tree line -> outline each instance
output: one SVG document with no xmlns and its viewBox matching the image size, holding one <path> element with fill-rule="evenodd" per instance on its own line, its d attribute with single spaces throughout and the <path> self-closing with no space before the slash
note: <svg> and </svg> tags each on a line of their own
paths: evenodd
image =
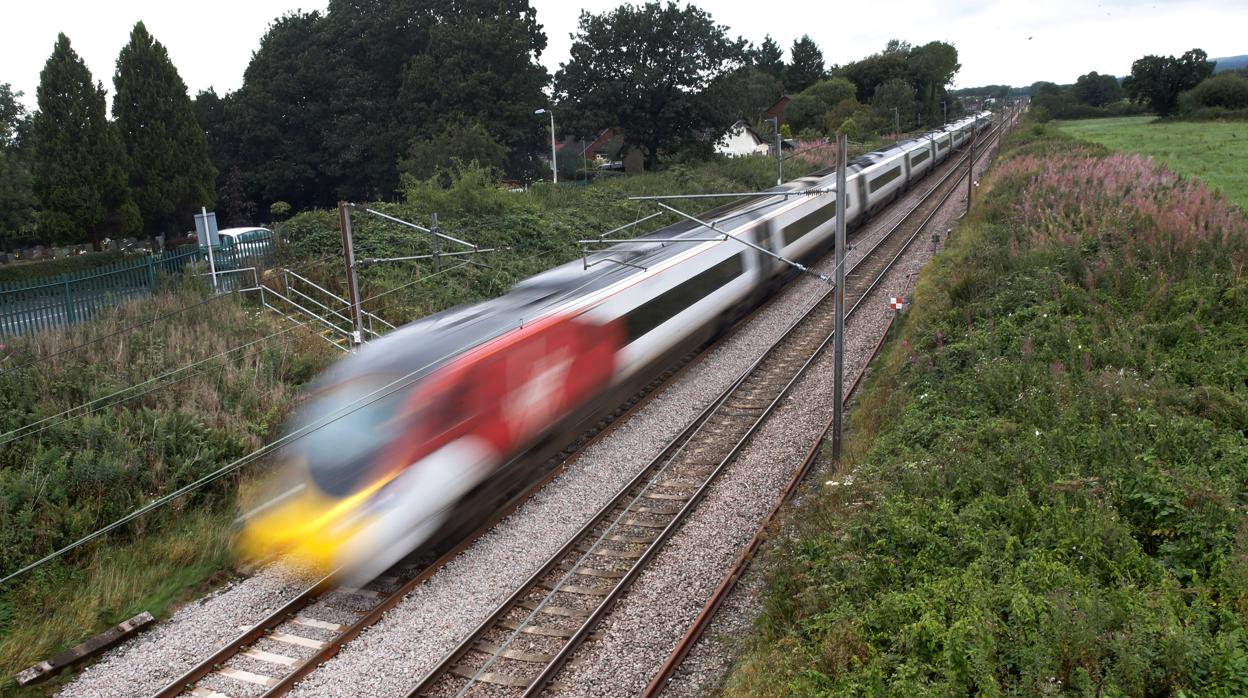
<svg viewBox="0 0 1248 698">
<path fill-rule="evenodd" d="M 651 169 L 667 158 L 708 157 L 715 139 L 740 118 L 760 126 L 760 114 L 784 95 L 789 95 L 788 129 L 816 136 L 847 127 L 857 134 L 888 126 L 938 122 L 950 104 L 947 88 L 959 67 L 956 48 L 940 41 L 918 46 L 894 40 L 881 52 L 842 66 L 827 66 L 820 48 L 809 36 L 799 37 L 786 52 L 769 35 L 758 47 L 743 41 L 699 6 L 653 2 L 580 15 L 569 58 L 552 77 L 539 63 L 547 37 L 528 0 L 330 0 L 325 11 L 287 13 L 270 24 L 245 71 L 241 88 L 222 96 L 209 89 L 191 99 L 165 48 L 139 22 L 116 60 L 110 119 L 106 92 L 61 34 L 40 77 L 37 112 L 28 115 L 7 85 L 0 85 L 0 233 L 21 231 L 32 240 L 67 242 L 184 231 L 200 206 L 215 206 L 225 225 L 266 220 L 272 211 L 326 206 L 342 199 L 391 199 L 407 177 L 426 180 L 444 175 L 460 161 L 477 161 L 510 180 L 541 178 L 550 135 L 541 109 L 554 109 L 560 136 L 592 136 L 614 127 L 624 147 L 638 149 Z"/>
<path fill-rule="evenodd" d="M 1204 119 L 1211 118 L 1248 118 L 1248 68 L 1214 75 L 1215 63 L 1209 60 L 1205 51 L 1196 48 L 1177 56 L 1146 55 L 1134 61 L 1129 75 L 1121 79 L 1093 71 L 1080 76 L 1074 84 L 1060 85 L 1045 81 L 1038 82 L 1027 88 L 1010 88 L 1006 86 L 991 86 L 976 89 L 982 92 L 999 91 L 1010 94 L 1030 94 L 1036 115 L 1042 120 L 1050 118 L 1074 119 L 1124 115 L 1151 112 L 1165 118 Z"/>
<path fill-rule="evenodd" d="M 113 119 L 109 120 L 104 86 L 94 78 L 65 35 L 61 33 L 40 75 L 35 114 L 27 114 L 9 85 L 0 85 L 0 170 L 4 175 L 0 198 L 0 234 L 15 233 L 50 243 L 91 242 L 98 248 L 102 238 L 130 235 L 152 236 L 185 226 L 194 210 L 213 203 L 216 172 L 209 160 L 206 139 L 195 118 L 185 85 L 169 59 L 166 48 L 138 22 L 118 57 L 114 76 Z"/>
</svg>

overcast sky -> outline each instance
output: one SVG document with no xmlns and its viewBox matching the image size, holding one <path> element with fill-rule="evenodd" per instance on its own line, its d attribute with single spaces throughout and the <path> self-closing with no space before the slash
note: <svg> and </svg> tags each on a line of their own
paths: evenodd
<svg viewBox="0 0 1248 698">
<path fill-rule="evenodd" d="M 1126 75 L 1133 60 L 1148 53 L 1177 55 L 1193 47 L 1203 48 L 1213 57 L 1248 54 L 1248 0 L 886 0 L 871 2 L 839 2 L 800 0 L 773 4 L 732 0 L 708 0 L 698 3 L 735 34 L 757 43 L 769 32 L 786 50 L 801 33 L 809 33 L 822 49 L 829 64 L 849 62 L 881 49 L 890 37 L 917 44 L 939 39 L 957 46 L 963 70 L 955 77 L 957 87 L 991 84 L 1027 85 L 1042 79 L 1066 84 L 1087 71 Z M 252 53 L 272 19 L 291 11 L 324 9 L 327 0 L 227 0 L 195 4 L 172 0 L 12 1 L 10 2 L 0 27 L 0 80 L 26 93 L 24 101 L 33 108 L 39 73 L 53 47 L 58 32 L 65 32 L 92 72 L 111 91 L 116 57 L 135 21 L 142 20 L 153 35 L 165 45 L 192 95 L 211 86 L 222 94 L 238 88 Z M 552 73 L 567 56 L 580 8 L 599 13 L 619 5 L 619 0 L 532 0 L 550 43 L 541 60 Z"/>
</svg>

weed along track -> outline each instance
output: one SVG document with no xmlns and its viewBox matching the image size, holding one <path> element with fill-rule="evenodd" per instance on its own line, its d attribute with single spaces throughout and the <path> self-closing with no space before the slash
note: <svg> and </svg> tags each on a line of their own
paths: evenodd
<svg viewBox="0 0 1248 698">
<path fill-rule="evenodd" d="M 835 327 L 834 291 L 828 288 L 747 371 L 705 409 L 572 538 L 427 675 L 408 696 L 463 696 L 489 685 L 491 694 L 536 695 L 546 690 L 579 644 L 591 639 L 597 625 L 693 511 L 719 475 L 727 467 L 831 341 Z M 845 279 L 850 316 L 911 243 L 961 180 L 954 176 L 966 156 L 949 170 L 896 225 L 873 246 Z"/>
</svg>

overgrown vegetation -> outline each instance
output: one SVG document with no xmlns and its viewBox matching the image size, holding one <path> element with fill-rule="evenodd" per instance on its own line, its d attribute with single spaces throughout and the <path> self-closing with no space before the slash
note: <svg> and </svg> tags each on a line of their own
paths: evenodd
<svg viewBox="0 0 1248 698">
<path fill-rule="evenodd" d="M 1248 219 L 1221 196 L 1140 156 L 1114 154 L 1037 125 L 1012 136 L 977 208 L 925 272 L 899 338 L 891 343 L 852 418 L 852 441 L 844 466 L 794 516 L 795 533 L 770 556 L 771 586 L 751 649 L 731 678 L 728 695 L 1243 695 L 1248 692 L 1248 360 Z"/>
<path fill-rule="evenodd" d="M 1248 212 L 1248 170 L 1241 165 L 1248 160 L 1248 126 L 1242 123 L 1190 123 L 1174 121 L 1154 122 L 1148 117 L 1108 119 L 1061 124 L 1061 129 L 1071 135 L 1117 150 L 1151 156 L 1180 173 L 1198 177 L 1221 191 L 1234 203 Z"/>
<path fill-rule="evenodd" d="M 0 456 L 0 569 L 6 574 L 253 450 L 272 437 L 299 390 L 331 356 L 328 346 L 298 329 L 205 365 L 203 370 L 179 374 L 152 384 L 160 387 L 140 397 L 115 404 L 105 399 L 98 411 L 64 422 L 56 414 L 281 330 L 269 315 L 256 313 L 226 297 L 58 357 L 55 353 L 147 319 L 200 303 L 205 297 L 198 286 L 187 281 L 139 303 L 125 305 L 82 324 L 20 340 L 6 339 L 0 353 Z M 12 688 L 12 675 L 17 671 L 143 609 L 160 614 L 227 565 L 238 476 L 227 477 L 99 541 L 0 588 L 0 693 Z M 13 441 L 10 432 L 46 419 L 47 429 Z"/>
<path fill-rule="evenodd" d="M 71 273 L 119 263 L 129 259 L 135 259 L 123 252 L 111 250 L 97 253 L 78 255 L 53 259 L 13 263 L 0 266 L 0 283 L 38 279 L 63 273 Z"/>
</svg>

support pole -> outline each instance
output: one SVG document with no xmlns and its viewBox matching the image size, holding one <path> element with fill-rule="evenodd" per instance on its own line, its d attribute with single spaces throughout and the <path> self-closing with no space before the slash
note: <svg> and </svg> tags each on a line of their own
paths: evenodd
<svg viewBox="0 0 1248 698">
<path fill-rule="evenodd" d="M 848 143 L 846 134 L 837 134 L 837 187 L 835 209 L 835 243 L 834 252 L 835 274 L 834 395 L 832 455 L 834 460 L 839 460 L 841 456 L 843 437 L 843 425 L 844 321 L 846 234 L 845 207 L 845 198 L 848 194 L 846 183 L 847 151 Z"/>
<path fill-rule="evenodd" d="M 773 117 L 769 120 L 773 121 L 775 136 L 775 149 L 777 184 L 778 187 L 783 183 L 782 172 L 782 140 L 779 121 L 779 117 Z"/>
<path fill-rule="evenodd" d="M 440 268 L 441 245 L 440 230 L 438 223 L 438 214 L 434 212 L 431 218 L 431 227 L 433 251 L 433 265 L 436 273 Z"/>
<path fill-rule="evenodd" d="M 344 255 L 348 284 L 348 298 L 351 308 L 351 316 L 353 329 L 351 339 L 352 349 L 356 350 L 362 342 L 363 336 L 363 326 L 360 302 L 357 269 L 354 255 L 351 218 L 348 203 L 339 201 L 340 226 L 342 234 Z"/>
<path fill-rule="evenodd" d="M 971 204 L 973 185 L 973 173 L 975 154 L 974 144 L 976 135 L 973 131 L 970 137 L 968 157 L 968 183 L 966 212 L 969 213 L 971 208 Z"/>
</svg>

